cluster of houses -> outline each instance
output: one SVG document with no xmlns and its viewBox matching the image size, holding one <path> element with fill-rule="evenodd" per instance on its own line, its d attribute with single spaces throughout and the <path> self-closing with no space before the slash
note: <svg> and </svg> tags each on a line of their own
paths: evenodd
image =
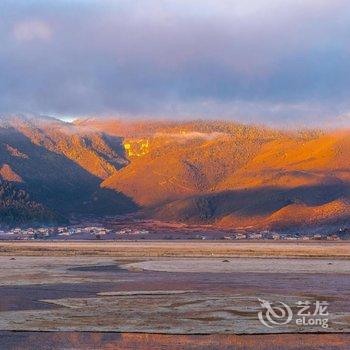
<svg viewBox="0 0 350 350">
<path fill-rule="evenodd" d="M 31 228 L 16 228 L 5 230 L 0 230 L 0 236 L 10 236 L 16 239 L 24 240 L 65 238 L 75 236 L 79 238 L 87 238 L 90 236 L 98 239 L 106 235 L 113 233 L 124 236 L 129 235 L 144 235 L 149 233 L 149 231 L 144 229 L 134 229 L 124 228 L 117 231 L 109 229 L 99 226 L 64 226 L 60 227 Z"/>
<path fill-rule="evenodd" d="M 6 237 L 23 240 L 42 239 L 66 239 L 73 236 L 76 239 L 101 239 L 102 236 L 109 235 L 109 239 L 126 238 L 129 236 L 141 236 L 145 237 L 151 231 L 140 228 L 134 228 L 108 229 L 102 226 L 84 226 L 74 225 L 76 226 L 53 227 L 31 228 L 16 228 L 5 230 L 0 230 L 0 237 Z M 277 232 L 268 230 L 257 232 L 243 230 L 231 233 L 227 233 L 220 239 L 229 240 L 274 240 L 297 241 L 322 240 L 337 241 L 342 239 L 349 238 L 349 236 L 345 236 L 341 230 L 337 233 L 327 235 L 315 234 L 311 235 L 297 234 L 281 234 Z M 198 234 L 190 238 L 205 240 L 209 238 L 204 234 Z M 211 237 L 208 239 L 215 239 L 215 237 Z"/>
<path fill-rule="evenodd" d="M 336 241 L 341 239 L 337 234 L 327 235 L 314 234 L 312 235 L 303 235 L 293 234 L 295 235 L 287 234 L 280 234 L 276 232 L 266 231 L 262 231 L 257 233 L 253 232 L 254 233 L 236 233 L 231 235 L 227 235 L 223 237 L 223 239 L 230 240 L 281 240 L 292 241 L 299 240 L 297 241 L 319 240 L 327 240 Z"/>
<path fill-rule="evenodd" d="M 149 231 L 144 229 L 134 229 L 124 228 L 116 232 L 116 234 L 125 235 L 144 235 L 149 233 Z"/>
<path fill-rule="evenodd" d="M 58 236 L 69 236 L 83 234 L 87 234 L 95 236 L 100 235 L 98 236 L 103 236 L 110 233 L 111 231 L 112 230 L 102 227 L 92 226 L 88 226 L 86 227 L 59 227 L 57 228 L 57 232 Z"/>
<path fill-rule="evenodd" d="M 95 236 L 99 236 L 106 235 L 112 231 L 103 227 L 91 226 L 86 227 L 54 227 L 32 228 L 15 228 L 7 230 L 0 230 L 0 235 L 11 236 L 18 239 L 25 240 L 34 239 L 38 239 L 57 238 L 61 236 L 70 236 L 82 234 L 87 234 Z"/>
<path fill-rule="evenodd" d="M 29 239 L 44 238 L 51 237 L 49 236 L 53 234 L 53 228 L 25 228 L 27 229 L 19 228 L 12 228 L 14 229 L 4 230 L 0 230 L 0 235 L 6 235 L 20 237 L 23 239 Z"/>
</svg>

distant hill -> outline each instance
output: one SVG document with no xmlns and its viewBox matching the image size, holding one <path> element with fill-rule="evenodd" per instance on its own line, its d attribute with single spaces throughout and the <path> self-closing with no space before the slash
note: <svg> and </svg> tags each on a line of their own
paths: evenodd
<svg viewBox="0 0 350 350">
<path fill-rule="evenodd" d="M 210 224 L 226 227 L 249 227 L 291 229 L 302 229 L 312 227 L 343 227 L 350 224 L 350 131 L 327 132 L 319 130 L 286 131 L 223 121 L 127 121 L 100 118 L 79 120 L 72 124 L 45 117 L 5 116 L 0 119 L 0 178 L 4 181 L 25 190 L 32 200 L 58 215 L 68 217 L 73 214 L 112 215 L 139 211 L 143 215 L 157 219 Z"/>
<path fill-rule="evenodd" d="M 328 132 L 317 130 L 283 131 L 266 128 L 219 121 L 163 122 L 129 124 L 118 121 L 89 120 L 79 123 L 113 135 L 122 134 L 130 140 L 148 139 L 149 147 L 146 155 L 130 157 L 130 164 L 102 182 L 101 186 L 122 192 L 146 209 L 147 215 L 165 220 L 178 220 L 195 223 L 209 223 L 227 227 L 306 228 L 312 226 L 342 226 L 350 222 L 349 190 L 350 172 L 350 131 Z"/>
<path fill-rule="evenodd" d="M 136 209 L 136 205 L 124 195 L 107 189 L 100 188 L 101 181 L 113 174 L 128 162 L 124 155 L 124 150 L 120 139 L 82 128 L 77 128 L 71 124 L 64 123 L 55 119 L 43 117 L 9 116 L 3 116 L 0 120 L 0 179 L 18 184 L 29 194 L 33 200 L 61 216 L 68 217 L 72 214 L 92 214 L 101 215 L 125 213 Z"/>
</svg>

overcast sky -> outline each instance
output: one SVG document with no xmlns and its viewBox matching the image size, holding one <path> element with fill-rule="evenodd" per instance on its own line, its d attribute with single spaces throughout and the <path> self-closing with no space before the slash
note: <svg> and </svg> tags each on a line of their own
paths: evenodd
<svg viewBox="0 0 350 350">
<path fill-rule="evenodd" d="M 350 125 L 350 0 L 113 0 L 0 0 L 0 113 L 37 113 L 64 116 L 114 115 L 130 117 L 221 118 L 278 125 L 291 124 L 332 126 L 337 125 Z"/>
</svg>

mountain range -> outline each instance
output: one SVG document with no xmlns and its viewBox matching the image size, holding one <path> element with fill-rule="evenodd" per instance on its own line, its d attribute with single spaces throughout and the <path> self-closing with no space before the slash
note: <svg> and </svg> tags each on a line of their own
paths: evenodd
<svg viewBox="0 0 350 350">
<path fill-rule="evenodd" d="M 47 117 L 17 116 L 0 117 L 0 218 L 3 224 L 45 222 L 49 223 L 62 222 L 76 215 L 90 215 L 97 216 L 133 213 L 149 218 L 198 224 L 211 224 L 223 227 L 254 227 L 279 229 L 340 228 L 350 223 L 350 132 L 346 130 L 329 131 L 321 130 L 279 130 L 262 126 L 247 125 L 225 121 L 163 121 L 151 120 L 131 121 L 97 118 L 83 119 L 70 123 Z"/>
</svg>

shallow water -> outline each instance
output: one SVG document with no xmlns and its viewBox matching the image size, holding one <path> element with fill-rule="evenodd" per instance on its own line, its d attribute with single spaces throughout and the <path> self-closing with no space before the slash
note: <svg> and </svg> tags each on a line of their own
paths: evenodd
<svg viewBox="0 0 350 350">
<path fill-rule="evenodd" d="M 139 259 L 159 266 L 164 266 L 165 271 L 141 270 L 142 262 L 129 271 L 130 261 L 119 261 L 114 258 L 98 258 L 16 257 L 15 261 L 7 257 L 0 257 L 0 329 L 17 332 L 0 332 L 0 349 L 179 349 L 233 349 L 291 349 L 349 349 L 349 334 L 288 334 L 236 335 L 256 333 L 295 333 L 295 327 L 282 327 L 271 330 L 261 325 L 257 320 L 258 298 L 291 302 L 298 300 L 325 300 L 329 302 L 331 315 L 337 315 L 350 326 L 350 274 L 333 272 L 319 273 L 314 270 L 304 274 L 298 269 L 285 272 L 285 267 L 299 260 L 291 259 L 278 259 L 272 269 L 266 269 L 269 259 L 251 259 L 233 269 L 236 259 L 198 258 L 187 264 L 186 271 L 167 271 L 173 262 L 173 268 L 183 267 L 180 259 Z M 247 264 L 251 266 L 265 265 L 260 272 L 251 272 L 238 269 Z M 346 324 L 334 329 L 346 332 Z M 313 267 L 317 266 L 317 261 L 308 260 Z M 197 266 L 205 271 L 192 270 Z M 202 337 L 193 333 L 206 333 Z M 209 274 L 210 266 L 214 268 Z"/>
</svg>

